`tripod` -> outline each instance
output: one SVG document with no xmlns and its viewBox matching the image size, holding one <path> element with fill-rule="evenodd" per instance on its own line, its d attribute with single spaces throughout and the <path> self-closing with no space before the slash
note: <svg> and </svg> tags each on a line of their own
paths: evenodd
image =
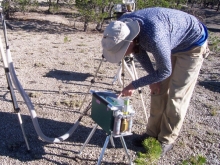
<svg viewBox="0 0 220 165">
<path fill-rule="evenodd" d="M 125 74 L 123 70 L 122 72 L 123 68 L 123 63 L 121 62 L 120 61 L 119 66 L 112 82 L 112 84 L 115 84 L 118 80 L 119 85 L 123 87 L 124 83 L 123 83 L 125 76 Z M 133 68 L 132 63 L 133 57 L 131 57 L 132 55 L 128 56 L 127 55 L 124 59 L 125 63 L 124 62 L 124 66 L 128 72 L 129 76 L 133 79 L 131 80 L 135 80 L 134 69 L 136 68 Z"/>
<path fill-rule="evenodd" d="M 135 69 L 133 54 L 129 54 L 131 55 L 127 58 L 122 60 L 115 76 L 113 83 L 117 80 L 119 80 L 120 81 L 122 86 L 124 87 L 124 78 L 125 76 L 124 71 L 125 67 L 128 71 L 133 80 L 137 79 L 137 75 L 136 68 Z M 109 142 L 110 141 L 112 146 L 115 148 L 115 143 L 114 145 L 113 137 L 118 137 L 116 136 L 115 136 L 111 133 L 109 133 L 107 137 L 106 135 L 106 139 L 100 155 L 98 159 L 97 165 L 100 165 L 104 154 L 106 149 Z M 79 154 L 81 154 L 84 149 L 94 134 L 98 126 L 98 124 L 95 124 L 95 125 L 87 138 L 85 142 L 78 153 Z M 121 135 L 120 138 L 121 142 L 127 157 L 129 161 L 130 165 L 133 165 L 131 158 L 128 153 L 127 147 L 123 137 L 123 135 Z M 142 104 L 144 109 L 144 113 L 147 121 L 147 115 L 145 106 L 142 95 L 141 89 L 139 87 L 138 91 L 141 98 Z M 91 82 L 94 83 L 95 81 L 95 79 L 103 61 L 104 61 L 104 56 L 102 56 L 102 59 L 96 71 L 94 78 Z M 101 111 L 97 110 L 97 112 L 95 113 L 99 114 L 99 118 L 100 117 L 106 121 L 105 123 L 107 122 L 106 117 L 101 115 Z M 97 118 L 93 118 L 93 119 L 96 123 Z M 91 85 L 89 88 L 90 89 Z M 84 99 L 85 100 L 86 96 Z M 100 118 L 98 119 L 101 120 Z M 109 116 L 108 117 L 109 119 Z"/>
<path fill-rule="evenodd" d="M 9 91 L 11 96 L 12 101 L 15 114 L 16 113 L 17 113 L 19 122 L 22 132 L 27 148 L 28 151 L 30 151 L 29 143 L 28 143 L 25 132 L 23 125 L 22 118 L 20 113 L 20 109 L 17 103 L 17 101 L 15 96 L 14 87 L 13 89 L 11 78 L 9 65 L 10 65 L 9 61 L 13 61 L 10 58 L 10 51 L 7 38 L 6 25 L 10 28 L 12 29 L 12 25 L 11 27 L 4 19 L 4 17 L 3 13 L 2 8 L 0 8 L 0 12 L 2 24 L 3 28 L 4 36 L 6 47 L 6 52 L 8 59 L 6 58 L 2 42 L 0 37 L 0 49 L 4 66 L 4 69 L 8 86 Z"/>
<path fill-rule="evenodd" d="M 133 54 L 129 54 L 131 55 L 127 56 L 123 59 L 122 60 L 119 65 L 118 69 L 115 76 L 114 75 L 114 79 L 112 83 L 113 85 L 117 80 L 124 89 L 125 85 L 124 81 L 125 77 L 125 67 L 126 69 L 127 70 L 129 75 L 132 79 L 133 80 L 137 80 L 138 78 L 138 77 L 135 66 L 134 61 L 134 56 Z M 140 96 L 143 108 L 144 114 L 146 119 L 146 123 L 148 121 L 147 112 L 146 114 L 146 109 L 143 98 L 142 93 L 142 92 L 141 88 L 138 88 L 138 92 Z"/>
</svg>

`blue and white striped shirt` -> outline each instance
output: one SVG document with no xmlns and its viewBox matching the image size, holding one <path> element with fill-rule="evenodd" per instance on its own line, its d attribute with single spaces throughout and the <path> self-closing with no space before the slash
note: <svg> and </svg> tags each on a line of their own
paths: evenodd
<svg viewBox="0 0 220 165">
<path fill-rule="evenodd" d="M 208 36 L 207 31 L 199 21 L 193 16 L 179 10 L 165 8 L 155 7 L 153 8 L 148 8 L 140 10 L 121 16 L 119 20 L 123 18 L 129 18 L 133 20 L 137 20 L 140 25 L 139 41 L 140 47 L 140 53 L 135 54 L 135 58 L 139 61 L 142 66 L 148 73 L 147 75 L 136 80 L 132 82 L 133 85 L 136 89 L 143 86 L 162 81 L 170 76 L 172 72 L 171 58 L 171 54 L 177 52 L 189 50 L 193 46 L 203 45 Z M 155 59 L 156 63 L 156 69 L 154 69 L 149 57 L 145 51 L 152 53 Z"/>
</svg>

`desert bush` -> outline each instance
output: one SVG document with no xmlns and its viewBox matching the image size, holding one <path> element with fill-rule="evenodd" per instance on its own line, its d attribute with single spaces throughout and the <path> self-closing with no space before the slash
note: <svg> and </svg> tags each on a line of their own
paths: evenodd
<svg viewBox="0 0 220 165">
<path fill-rule="evenodd" d="M 220 38 L 219 37 L 214 35 L 214 33 L 209 31 L 209 48 L 212 52 L 217 53 L 220 51 Z"/>
<path fill-rule="evenodd" d="M 38 8 L 39 4 L 37 0 L 5 0 L 3 1 L 2 1 L 1 5 L 3 9 L 4 14 L 6 18 L 6 19 L 10 19 L 11 17 L 12 15 L 13 17 L 14 12 L 18 11 L 25 12 L 29 12 L 30 10 Z"/>
<path fill-rule="evenodd" d="M 206 158 L 202 156 L 198 155 L 199 156 L 193 156 L 188 159 L 183 161 L 181 165 L 202 165 L 206 163 Z"/>
<path fill-rule="evenodd" d="M 162 150 L 160 142 L 154 138 L 151 137 L 146 139 L 142 142 L 143 148 L 144 146 L 145 151 L 144 153 L 140 152 L 137 153 L 137 157 L 134 162 L 135 162 L 136 165 L 148 165 L 148 164 L 150 165 L 156 163 L 156 161 L 158 161 L 162 152 Z"/>
<path fill-rule="evenodd" d="M 109 13 L 112 8 L 113 4 L 115 4 L 120 1 L 116 0 L 76 0 L 76 6 L 78 10 L 78 11 L 81 15 L 84 22 L 84 31 L 86 31 L 88 26 L 89 22 L 97 22 L 100 27 L 104 19 L 105 18 L 109 16 Z"/>
</svg>

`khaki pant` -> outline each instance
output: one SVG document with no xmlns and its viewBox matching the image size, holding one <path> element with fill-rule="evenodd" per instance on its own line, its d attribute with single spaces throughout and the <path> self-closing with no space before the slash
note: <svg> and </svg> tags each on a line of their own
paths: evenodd
<svg viewBox="0 0 220 165">
<path fill-rule="evenodd" d="M 199 73 L 201 67 L 203 62 L 204 57 L 208 56 L 206 51 L 207 45 L 207 41 L 204 45 L 197 47 L 185 52 L 175 53 L 177 54 L 172 54 L 172 75 L 165 80 L 161 82 L 161 89 L 160 94 L 156 95 L 151 95 L 151 104 L 150 115 L 147 126 L 147 132 L 150 136 L 158 138 L 159 141 L 163 143 L 168 144 L 173 143 L 177 139 L 185 117 L 190 101 Z"/>
</svg>

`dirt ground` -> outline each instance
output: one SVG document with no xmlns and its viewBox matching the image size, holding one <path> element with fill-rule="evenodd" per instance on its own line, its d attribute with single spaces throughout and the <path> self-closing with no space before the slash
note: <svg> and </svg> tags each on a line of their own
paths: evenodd
<svg viewBox="0 0 220 165">
<path fill-rule="evenodd" d="M 118 68 L 118 65 L 108 63 L 104 61 L 100 68 L 94 83 L 90 89 L 91 82 L 102 59 L 101 48 L 100 44 L 102 33 L 95 31 L 91 24 L 88 32 L 82 32 L 83 28 L 83 23 L 57 15 L 48 15 L 36 13 L 26 13 L 25 15 L 17 13 L 17 19 L 8 22 L 15 28 L 13 30 L 7 29 L 8 35 L 8 40 L 16 73 L 19 80 L 25 91 L 29 96 L 36 112 L 39 125 L 46 137 L 59 137 L 68 131 L 77 121 L 91 101 L 91 94 L 88 94 L 88 89 L 102 91 L 110 90 L 116 92 L 121 91 L 121 86 L 117 83 L 112 86 L 112 82 Z M 28 109 L 21 96 L 15 88 L 15 92 L 19 108 L 21 109 L 22 120 L 31 151 L 27 153 L 27 148 L 22 133 L 17 116 L 14 112 L 2 62 L 0 74 L 0 164 L 4 165 L 13 164 L 72 164 L 89 165 L 96 164 L 100 153 L 105 141 L 106 133 L 99 127 L 80 156 L 78 153 L 95 124 L 90 115 L 90 111 L 82 119 L 79 125 L 75 131 L 68 139 L 61 143 L 51 143 L 42 141 L 38 136 L 34 128 Z M 180 164 L 185 160 L 189 159 L 194 156 L 202 155 L 207 159 L 207 164 L 214 165 L 220 165 L 220 108 L 220 98 L 219 52 L 212 50 L 210 56 L 204 61 L 183 127 L 179 137 L 174 146 L 173 150 L 164 157 L 159 160 L 158 165 Z M 134 160 L 138 151 L 143 151 L 143 149 L 132 145 L 132 140 L 140 136 L 145 130 L 146 125 L 139 94 L 136 92 L 131 99 L 131 103 L 135 110 L 135 114 L 133 128 L 133 135 L 125 137 L 125 141 L 132 160 Z M 103 157 L 102 164 L 128 164 L 128 160 L 120 142 L 119 138 L 114 138 L 116 149 L 109 144 Z M 220 36 L 220 16 L 218 12 L 211 10 L 205 10 L 207 16 L 206 23 L 211 35 L 218 37 Z M 143 87 L 143 95 L 148 114 L 149 104 L 149 91 L 148 87 Z M 139 78 L 145 74 L 145 73 L 138 63 L 135 63 Z M 79 106 L 83 99 L 87 94 L 87 98 L 80 112 Z M 5 48 L 3 33 L 1 33 L 2 42 Z M 130 82 L 129 75 L 124 82 Z"/>
</svg>

